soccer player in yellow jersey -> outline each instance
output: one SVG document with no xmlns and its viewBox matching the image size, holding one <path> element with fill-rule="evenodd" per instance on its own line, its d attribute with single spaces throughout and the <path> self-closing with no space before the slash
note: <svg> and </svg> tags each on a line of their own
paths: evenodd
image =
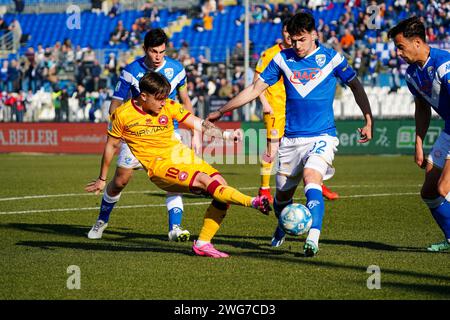
<svg viewBox="0 0 450 320">
<path fill-rule="evenodd" d="M 259 97 L 263 107 L 263 119 L 267 132 L 267 144 L 266 149 L 261 160 L 261 183 L 259 191 L 259 195 L 265 195 L 273 204 L 273 198 L 270 192 L 270 179 L 274 161 L 278 148 L 281 137 L 284 135 L 285 119 L 285 106 L 286 98 L 285 89 L 282 77 L 278 82 L 272 86 L 266 89 L 264 93 Z M 282 27 L 282 42 L 274 45 L 263 52 L 255 68 L 254 82 L 258 80 L 259 76 L 264 70 L 273 58 L 281 51 L 285 49 L 290 48 L 292 44 L 286 28 L 289 19 L 284 19 Z M 322 184 L 322 188 L 323 196 L 330 200 L 334 200 L 339 197 L 336 192 L 332 192 L 329 188 Z"/>
<path fill-rule="evenodd" d="M 145 74 L 139 82 L 140 93 L 137 98 L 133 98 L 118 108 L 112 113 L 108 129 L 108 136 L 101 163 L 100 175 L 96 180 L 91 182 L 85 187 L 85 191 L 98 193 L 104 189 L 109 166 L 116 151 L 119 147 L 121 139 L 125 141 L 134 155 L 146 170 L 151 181 L 165 191 L 172 192 L 202 194 L 210 195 L 213 199 L 205 214 L 202 228 L 197 241 L 194 241 L 193 250 L 197 255 L 218 258 L 228 257 L 228 254 L 215 249 L 211 242 L 226 214 L 229 204 L 235 204 L 257 209 L 267 215 L 271 209 L 268 199 L 264 196 L 250 197 L 227 185 L 225 180 L 215 168 L 196 156 L 194 151 L 183 144 L 174 137 L 174 128 L 172 118 L 192 129 L 200 130 L 206 135 L 235 141 L 241 137 L 240 130 L 233 133 L 227 131 L 223 132 L 211 123 L 203 121 L 184 109 L 182 105 L 168 98 L 171 86 L 164 76 L 152 71 Z M 108 193 L 110 186 L 111 182 L 107 188 Z"/>
</svg>

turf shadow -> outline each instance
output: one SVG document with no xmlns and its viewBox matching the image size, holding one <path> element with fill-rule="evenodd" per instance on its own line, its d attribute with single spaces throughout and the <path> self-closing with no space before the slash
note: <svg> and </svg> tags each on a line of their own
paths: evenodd
<svg viewBox="0 0 450 320">
<path fill-rule="evenodd" d="M 90 229 L 90 226 L 59 224 L 38 224 L 16 223 L 8 223 L 10 224 L 0 225 L 0 229 L 13 229 L 35 233 L 61 235 L 72 236 L 85 238 Z M 107 237 L 112 236 L 120 237 L 120 239 L 112 239 L 114 240 L 143 239 L 148 239 L 162 241 L 167 241 L 167 236 L 165 233 L 155 234 L 131 232 L 129 228 L 108 228 L 106 233 Z"/>
<path fill-rule="evenodd" d="M 420 292 L 440 295 L 449 300 L 450 296 L 450 285 L 445 284 L 441 285 L 425 284 L 412 284 L 396 282 L 388 282 L 382 281 L 381 284 L 382 288 L 384 287 L 388 287 L 401 289 L 410 292 L 414 291 L 414 292 L 418 291 Z"/>
<path fill-rule="evenodd" d="M 73 249 L 91 251 L 101 251 L 124 252 L 136 252 L 171 253 L 182 254 L 191 256 L 195 255 L 192 251 L 185 247 L 181 248 L 174 247 L 152 246 L 140 246 L 124 244 L 117 244 L 117 242 L 84 242 L 58 241 L 19 241 L 15 245 L 42 249 L 47 250 L 53 250 L 61 248 L 64 249 Z"/>
</svg>

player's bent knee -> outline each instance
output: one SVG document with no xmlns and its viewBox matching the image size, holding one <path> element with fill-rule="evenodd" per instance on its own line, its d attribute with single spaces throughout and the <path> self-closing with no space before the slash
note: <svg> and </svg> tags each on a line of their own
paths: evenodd
<svg viewBox="0 0 450 320">
<path fill-rule="evenodd" d="M 318 156 L 310 156 L 307 161 L 304 168 L 304 177 L 305 183 L 315 182 L 319 182 L 316 180 L 321 180 L 326 176 L 330 166 L 322 157 Z M 307 181 L 310 180 L 312 181 Z"/>
<path fill-rule="evenodd" d="M 228 185 L 225 179 L 221 174 L 218 173 L 214 175 L 213 174 L 212 178 L 217 181 L 221 184 L 224 185 Z"/>
<path fill-rule="evenodd" d="M 206 191 L 208 186 L 211 182 L 216 181 L 208 175 L 202 172 L 199 172 L 195 177 L 195 178 L 192 184 L 192 187 Z"/>
</svg>

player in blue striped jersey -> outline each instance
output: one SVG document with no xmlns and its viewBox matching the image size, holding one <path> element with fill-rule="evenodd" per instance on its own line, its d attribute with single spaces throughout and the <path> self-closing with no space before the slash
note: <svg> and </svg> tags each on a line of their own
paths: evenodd
<svg viewBox="0 0 450 320">
<path fill-rule="evenodd" d="M 389 31 L 389 37 L 394 40 L 398 55 L 406 61 L 409 65 L 406 72 L 407 85 L 415 100 L 416 139 L 415 148 L 415 162 L 419 167 L 426 168 L 425 180 L 421 190 L 421 197 L 429 208 L 433 217 L 443 232 L 445 237 L 444 241 L 430 245 L 426 250 L 436 252 L 450 250 L 450 121 L 450 53 L 443 50 L 432 48 L 426 43 L 425 27 L 418 17 L 412 17 L 401 22 Z M 444 128 L 426 159 L 424 158 L 423 143 L 429 126 L 431 115 L 431 107 L 441 116 L 445 123 Z"/>
<path fill-rule="evenodd" d="M 165 56 L 166 46 L 169 39 L 162 29 L 153 29 L 146 34 L 143 48 L 146 55 L 139 58 L 125 67 L 116 86 L 110 108 L 110 114 L 119 106 L 130 98 L 140 96 L 139 81 L 149 70 L 156 71 L 164 75 L 171 85 L 171 90 L 169 98 L 177 100 L 177 92 L 183 105 L 189 112 L 193 113 L 192 104 L 188 95 L 186 84 L 186 73 L 182 64 L 174 59 Z M 117 161 L 117 166 L 113 180 L 108 185 L 104 193 L 99 216 L 96 222 L 88 234 L 90 239 L 99 239 L 107 225 L 111 211 L 119 199 L 122 191 L 126 186 L 131 178 L 134 170 L 142 168 L 142 166 L 132 153 L 126 143 L 122 143 Z M 182 196 L 178 194 L 168 193 L 166 200 L 169 218 L 169 228 L 168 239 L 174 241 L 187 241 L 190 236 L 189 232 L 181 227 L 183 208 Z M 197 135 L 194 140 L 193 146 L 197 153 L 200 146 Z M 97 178 L 105 183 L 106 176 Z M 175 130 L 179 124 L 174 122 Z"/>
<path fill-rule="evenodd" d="M 217 111 L 210 114 L 207 119 L 213 121 L 219 119 L 224 113 L 235 109 L 255 99 L 268 87 L 274 84 L 283 76 L 286 93 L 286 115 L 285 132 L 278 151 L 279 163 L 276 178 L 276 192 L 274 202 L 274 209 L 277 216 L 281 213 L 282 209 L 292 202 L 297 187 L 303 177 L 308 207 L 313 217 L 313 222 L 303 249 L 306 256 L 314 256 L 319 250 L 319 239 L 325 209 L 321 186 L 322 182 L 334 174 L 332 163 L 338 142 L 334 119 L 333 104 L 337 80 L 339 78 L 350 87 L 365 118 L 364 126 L 358 129 L 360 133 L 359 143 L 365 143 L 372 139 L 372 125 L 373 121 L 369 102 L 366 94 L 354 71 L 343 57 L 334 50 L 325 48 L 317 42 L 317 33 L 313 16 L 308 13 L 302 12 L 296 14 L 288 23 L 287 30 L 291 37 L 292 47 L 277 54 L 261 74 L 259 79 Z M 277 227 L 272 239 L 272 246 L 279 246 L 284 242 L 285 232 Z"/>
</svg>

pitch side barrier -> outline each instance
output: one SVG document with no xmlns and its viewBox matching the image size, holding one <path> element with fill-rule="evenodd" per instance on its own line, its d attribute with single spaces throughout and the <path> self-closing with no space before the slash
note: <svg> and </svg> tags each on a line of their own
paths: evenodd
<svg viewBox="0 0 450 320">
<path fill-rule="evenodd" d="M 80 154 L 102 154 L 106 137 L 107 123 L 96 124 L 86 123 L 0 123 L 0 153 L 57 153 Z M 415 139 L 415 123 L 413 119 L 388 119 L 375 121 L 374 134 L 373 139 L 367 144 L 357 144 L 358 136 L 357 128 L 363 126 L 363 120 L 340 120 L 336 122 L 339 141 L 338 154 L 405 154 L 410 155 L 414 153 Z M 266 131 L 262 122 L 220 122 L 216 124 L 223 130 L 230 130 L 241 129 L 243 134 L 243 140 L 237 143 L 209 137 L 203 137 L 202 157 L 207 161 L 213 164 L 257 164 L 266 147 Z M 429 151 L 444 127 L 443 120 L 432 119 L 424 144 L 425 151 Z M 188 145 L 191 141 L 191 131 L 182 127 L 179 131 L 183 141 Z"/>
<path fill-rule="evenodd" d="M 338 154 L 347 154 L 394 155 L 401 154 L 410 155 L 414 154 L 415 146 L 415 123 L 414 119 L 385 119 L 383 120 L 375 119 L 375 125 L 373 135 L 373 139 L 369 142 L 361 145 L 356 141 L 360 138 L 356 129 L 364 125 L 364 120 L 337 120 L 336 124 L 339 141 Z M 265 150 L 266 137 L 263 123 L 247 122 L 243 122 L 242 127 L 247 136 L 252 136 L 255 134 L 250 131 L 257 132 L 258 140 L 250 139 L 249 143 L 244 145 L 243 148 L 249 154 L 259 153 L 260 154 Z M 444 127 L 444 121 L 437 119 L 432 119 L 424 142 L 424 148 L 426 152 L 429 151 Z"/>
</svg>

